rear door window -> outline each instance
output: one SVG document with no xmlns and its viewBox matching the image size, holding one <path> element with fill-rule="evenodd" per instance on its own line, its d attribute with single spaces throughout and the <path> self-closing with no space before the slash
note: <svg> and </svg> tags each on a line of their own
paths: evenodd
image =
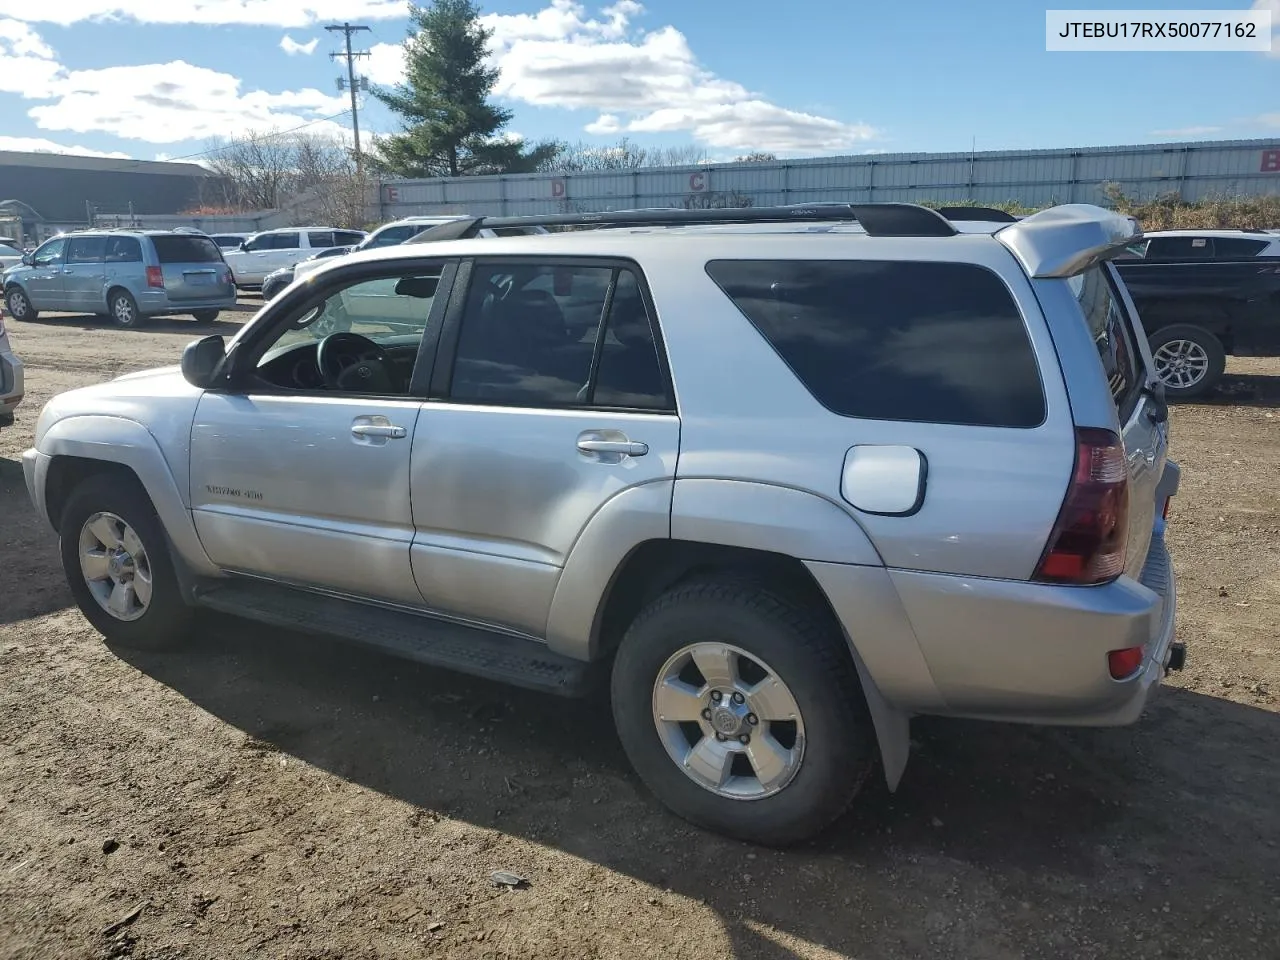
<svg viewBox="0 0 1280 960">
<path fill-rule="evenodd" d="M 160 264 L 181 263 L 212 263 L 221 262 L 222 256 L 218 247 L 211 239 L 201 236 L 175 235 L 152 236 L 152 239 Z"/>
<path fill-rule="evenodd" d="M 334 235 L 332 231 L 315 231 L 307 233 L 310 247 L 315 248 L 326 248 L 335 246 Z"/>
<path fill-rule="evenodd" d="M 817 401 L 838 415 L 869 419 L 1028 428 L 1042 424 L 1047 410 L 1036 360 L 1021 314 L 1007 286 L 990 270 L 970 264 L 898 261 L 817 261 L 721 260 L 707 263 L 706 271 L 788 365 Z"/>
<path fill-rule="evenodd" d="M 1246 259 L 1255 257 L 1268 245 L 1266 241 L 1255 240 L 1246 238 L 1215 238 L 1214 242 L 1215 254 L 1215 259 Z"/>
<path fill-rule="evenodd" d="M 105 260 L 109 263 L 119 263 L 142 262 L 141 246 L 135 237 L 113 236 L 108 239 L 105 255 Z"/>
<path fill-rule="evenodd" d="M 1143 385 L 1141 359 L 1134 345 L 1133 335 L 1120 301 L 1103 267 L 1096 266 L 1068 280 L 1096 346 L 1121 422 L 1127 421 L 1138 401 Z"/>
<path fill-rule="evenodd" d="M 94 237 L 77 237 L 70 240 L 66 259 L 68 263 L 97 263 L 103 260 L 108 238 L 104 236 Z"/>
</svg>

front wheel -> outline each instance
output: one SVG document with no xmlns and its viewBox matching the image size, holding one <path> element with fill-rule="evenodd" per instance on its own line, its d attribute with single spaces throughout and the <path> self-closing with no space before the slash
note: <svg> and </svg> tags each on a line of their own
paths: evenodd
<svg viewBox="0 0 1280 960">
<path fill-rule="evenodd" d="M 1225 371 L 1226 354 L 1222 342 L 1210 331 L 1192 324 L 1176 324 L 1159 329 L 1149 339 L 1156 377 L 1163 383 L 1169 399 L 1190 399 L 1204 395 L 1214 388 Z"/>
<path fill-rule="evenodd" d="M 202 310 L 194 311 L 192 315 L 195 320 L 200 323 L 212 323 L 216 321 L 220 314 L 220 310 Z"/>
<path fill-rule="evenodd" d="M 745 841 L 773 845 L 793 844 L 819 833 L 845 810 L 867 777 L 875 752 L 874 732 L 856 672 L 840 631 L 827 619 L 750 583 L 706 581 L 677 587 L 648 605 L 627 631 L 614 662 L 611 687 L 615 723 L 625 751 L 642 780 L 666 806 L 692 823 Z"/>
<path fill-rule="evenodd" d="M 32 321 L 38 318 L 38 313 L 23 290 L 16 286 L 11 288 L 5 295 L 6 303 L 10 314 L 15 320 L 24 321 Z"/>
<path fill-rule="evenodd" d="M 69 497 L 59 525 L 61 557 L 67 582 L 84 616 L 110 642 L 132 648 L 161 649 L 181 643 L 190 625 L 191 611 L 183 601 L 163 528 L 148 497 L 134 478 L 113 473 L 91 477 L 79 485 Z"/>
<path fill-rule="evenodd" d="M 136 328 L 142 324 L 143 318 L 139 311 L 136 301 L 130 293 L 121 289 L 112 290 L 108 300 L 109 314 L 117 325 L 126 328 Z"/>
</svg>

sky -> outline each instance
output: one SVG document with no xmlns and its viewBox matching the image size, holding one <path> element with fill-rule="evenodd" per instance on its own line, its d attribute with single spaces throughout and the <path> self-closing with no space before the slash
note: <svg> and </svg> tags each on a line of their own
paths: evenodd
<svg viewBox="0 0 1280 960">
<path fill-rule="evenodd" d="M 651 147 L 698 145 L 714 160 L 762 150 L 784 156 L 1041 148 L 1280 136 L 1280 33 L 1270 53 L 1046 53 L 1044 7 L 1022 0 L 891 3 L 807 0 L 785 4 L 770 0 L 616 0 L 603 4 L 558 0 L 484 0 L 484 23 L 493 30 L 490 59 L 501 70 L 496 98 L 514 113 L 509 130 L 532 140 L 551 138 L 606 146 L 624 137 Z M 52 151 L 146 159 L 200 158 L 217 138 L 244 132 L 299 129 L 340 133 L 350 127 L 349 100 L 334 84 L 344 67 L 328 58 L 341 39 L 323 28 L 340 19 L 372 27 L 355 41 L 371 53 L 358 67 L 374 84 L 394 84 L 403 74 L 400 44 L 408 26 L 404 0 L 0 0 L 0 149 Z M 397 120 L 375 99 L 363 96 L 361 130 L 378 134 L 397 130 Z M 1122 9 L 1247 9 L 1247 4 L 1129 0 Z M 1280 29 L 1280 0 L 1255 0 L 1254 8 L 1268 9 Z"/>
</svg>

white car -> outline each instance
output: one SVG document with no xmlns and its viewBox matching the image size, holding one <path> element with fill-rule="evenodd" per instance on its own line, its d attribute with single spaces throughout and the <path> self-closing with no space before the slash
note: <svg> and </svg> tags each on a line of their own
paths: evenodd
<svg viewBox="0 0 1280 960">
<path fill-rule="evenodd" d="M 0 243 L 0 271 L 21 263 L 23 255 L 23 252 L 19 249 L 10 245 Z"/>
<path fill-rule="evenodd" d="M 238 249 L 244 242 L 250 238 L 251 234 L 241 233 L 218 233 L 207 235 L 224 251 L 230 251 Z"/>
<path fill-rule="evenodd" d="M 365 232 L 327 227 L 296 227 L 269 230 L 254 235 L 244 242 L 238 250 L 224 251 L 224 258 L 232 269 L 237 287 L 259 287 L 267 275 L 279 269 L 293 265 L 311 256 L 320 250 L 359 244 L 366 238 Z"/>
</svg>

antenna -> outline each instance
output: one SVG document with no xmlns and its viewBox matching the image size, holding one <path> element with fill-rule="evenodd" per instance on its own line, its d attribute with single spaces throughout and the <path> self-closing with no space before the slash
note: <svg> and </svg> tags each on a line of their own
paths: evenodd
<svg viewBox="0 0 1280 960">
<path fill-rule="evenodd" d="M 370 56 L 369 51 L 352 51 L 352 34 L 363 31 L 370 31 L 369 26 L 347 23 L 326 26 L 326 31 L 343 33 L 345 37 L 345 52 L 330 53 L 331 60 L 345 59 L 347 66 L 347 78 L 337 77 L 337 89 L 350 89 L 356 166 L 358 174 L 362 174 L 362 161 L 358 115 L 357 92 L 369 90 L 367 77 L 361 77 L 357 80 L 354 65 L 356 59 Z"/>
</svg>

